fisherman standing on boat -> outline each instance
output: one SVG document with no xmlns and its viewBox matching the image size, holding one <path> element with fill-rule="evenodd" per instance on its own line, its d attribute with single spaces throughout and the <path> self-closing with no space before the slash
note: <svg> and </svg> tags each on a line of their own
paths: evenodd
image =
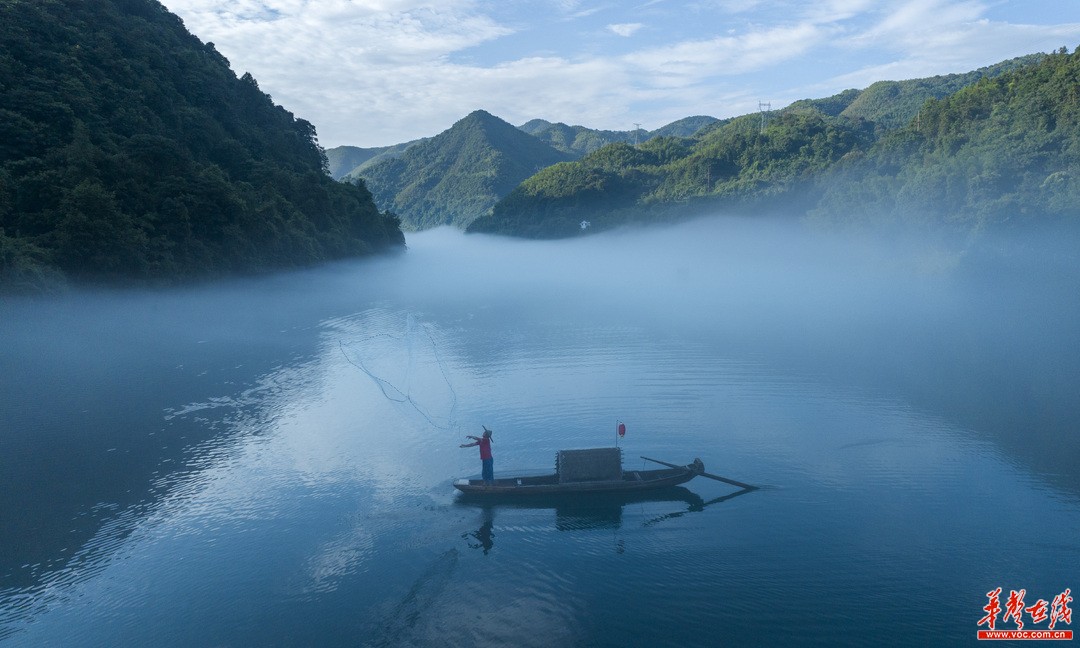
<svg viewBox="0 0 1080 648">
<path fill-rule="evenodd" d="M 471 435 L 466 435 L 466 438 L 474 439 L 474 443 L 462 444 L 458 447 L 464 448 L 468 447 L 479 446 L 480 455 L 482 462 L 482 478 L 486 486 L 490 487 L 494 485 L 493 470 L 493 457 L 491 449 L 491 440 L 492 431 L 483 426 L 484 432 L 482 438 Z"/>
</svg>

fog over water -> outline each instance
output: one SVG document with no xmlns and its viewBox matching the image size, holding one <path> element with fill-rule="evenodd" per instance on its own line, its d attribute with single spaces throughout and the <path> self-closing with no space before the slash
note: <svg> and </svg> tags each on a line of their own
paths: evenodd
<svg viewBox="0 0 1080 648">
<path fill-rule="evenodd" d="M 1080 411 L 1080 264 L 1074 239 L 1032 231 L 948 248 L 936 238 L 839 234 L 810 229 L 798 222 L 726 217 L 556 241 L 523 241 L 438 230 L 410 235 L 406 254 L 291 273 L 169 290 L 82 290 L 54 297 L 0 299 L 0 645 L 567 645 L 864 644 L 891 629 L 898 644 L 972 641 L 989 588 L 1028 588 L 1031 602 L 1080 585 L 1080 439 L 1075 430 Z M 767 487 L 727 501 L 728 487 L 697 478 L 673 501 L 495 508 L 460 503 L 450 482 L 480 470 L 474 450 L 457 447 L 483 424 L 495 430 L 496 471 L 550 468 L 556 449 L 611 445 L 616 419 L 627 423 L 623 462 L 638 469 L 641 454 L 682 463 L 700 456 L 710 471 Z M 783 621 L 765 623 L 760 616 L 770 604 L 783 607 Z"/>
</svg>

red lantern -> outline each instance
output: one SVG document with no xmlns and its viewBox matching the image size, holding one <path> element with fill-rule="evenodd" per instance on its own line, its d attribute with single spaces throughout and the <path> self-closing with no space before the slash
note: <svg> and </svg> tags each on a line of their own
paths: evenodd
<svg viewBox="0 0 1080 648">
<path fill-rule="evenodd" d="M 626 425 L 619 421 L 617 429 L 618 434 L 620 437 L 624 437 L 626 432 Z"/>
</svg>

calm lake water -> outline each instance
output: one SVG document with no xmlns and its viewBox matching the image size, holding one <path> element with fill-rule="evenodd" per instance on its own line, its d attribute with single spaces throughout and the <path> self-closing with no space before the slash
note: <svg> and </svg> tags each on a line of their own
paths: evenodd
<svg viewBox="0 0 1080 648">
<path fill-rule="evenodd" d="M 1026 590 L 1026 604 L 1080 589 L 1080 303 L 1075 245 L 1029 237 L 956 257 L 927 243 L 837 240 L 790 225 L 724 220 L 547 243 L 471 237 L 444 230 L 410 236 L 406 255 L 291 274 L 171 291 L 84 292 L 47 299 L 3 299 L 0 319 L 0 646 L 485 646 L 974 645 L 989 590 Z M 451 481 L 480 472 L 477 450 L 457 447 L 484 425 L 494 430 L 495 472 L 551 468 L 558 449 L 613 445 L 617 420 L 625 423 L 624 466 L 648 469 L 642 455 L 682 464 L 700 456 L 708 471 L 761 486 L 748 494 L 703 477 L 653 498 L 483 506 L 458 499 Z"/>
</svg>

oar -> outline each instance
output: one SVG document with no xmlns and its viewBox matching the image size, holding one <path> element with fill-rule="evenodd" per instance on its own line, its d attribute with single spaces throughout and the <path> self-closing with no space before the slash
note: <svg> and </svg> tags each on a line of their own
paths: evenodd
<svg viewBox="0 0 1080 648">
<path fill-rule="evenodd" d="M 702 471 L 698 473 L 702 476 L 723 482 L 749 490 L 756 490 L 758 487 L 720 476 L 707 473 Z M 673 468 L 686 468 L 686 466 L 682 466 L 654 459 L 647 457 L 641 456 L 641 458 L 650 461 Z"/>
<path fill-rule="evenodd" d="M 745 488 L 723 496 L 715 498 L 706 502 L 698 499 L 701 503 L 697 505 L 690 503 L 688 509 L 683 511 L 679 511 L 662 515 L 644 522 L 643 526 L 650 526 L 666 520 L 680 517 L 689 512 L 699 512 L 711 505 L 720 503 L 746 494 L 755 488 Z"/>
</svg>

